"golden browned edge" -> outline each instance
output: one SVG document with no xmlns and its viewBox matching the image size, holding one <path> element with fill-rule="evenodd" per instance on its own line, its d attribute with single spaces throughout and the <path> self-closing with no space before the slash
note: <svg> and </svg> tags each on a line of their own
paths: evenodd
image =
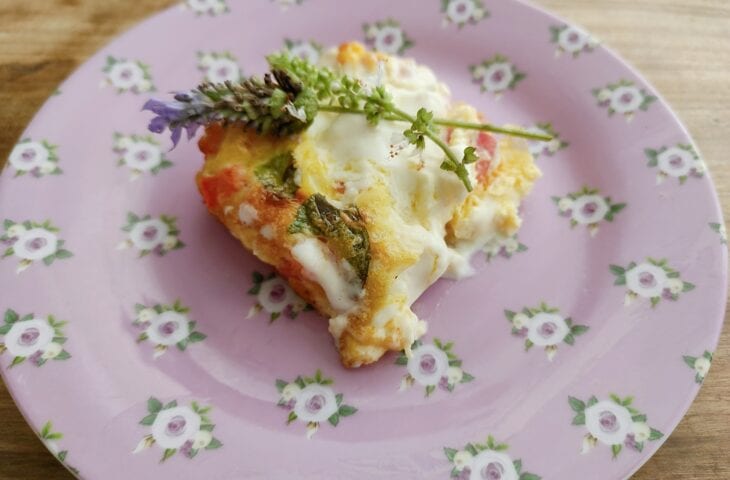
<svg viewBox="0 0 730 480">
<path fill-rule="evenodd" d="M 710 168 L 724 209 L 730 212 L 730 170 L 727 166 L 727 132 L 730 128 L 730 72 L 730 36 L 728 32 L 730 5 L 726 0 L 649 0 L 642 2 L 631 0 L 612 0 L 610 9 L 591 0 L 534 0 L 539 4 L 582 24 L 638 67 L 670 102 L 692 132 Z M 130 10 L 128 0 L 6 0 L 0 4 L 0 106 L 0 164 L 4 161 L 13 145 L 38 108 L 72 70 L 118 33 L 161 8 L 175 4 L 178 0 L 144 0 Z M 730 459 L 726 447 L 730 441 L 730 330 L 726 327 L 711 370 L 697 399 L 681 423 L 665 444 L 632 479 L 653 480 L 678 477 L 693 480 L 716 480 L 730 477 Z M 0 480 L 63 480 L 73 478 L 45 449 L 22 418 L 4 386 L 0 381 Z M 69 460 L 74 459 L 75 452 L 69 452 Z"/>
</svg>

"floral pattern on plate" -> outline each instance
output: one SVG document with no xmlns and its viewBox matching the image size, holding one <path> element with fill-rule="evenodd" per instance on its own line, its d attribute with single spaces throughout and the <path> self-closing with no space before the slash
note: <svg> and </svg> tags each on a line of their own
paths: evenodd
<svg viewBox="0 0 730 480">
<path fill-rule="evenodd" d="M 509 259 L 515 254 L 524 252 L 528 250 L 528 247 L 524 244 L 520 242 L 517 234 L 510 237 L 497 237 L 485 245 L 482 250 L 485 252 L 486 261 L 488 262 L 497 257 L 501 257 Z"/>
<path fill-rule="evenodd" d="M 155 176 L 163 169 L 171 168 L 173 164 L 166 156 L 159 144 L 151 135 L 135 135 L 137 134 L 125 135 L 115 131 L 113 138 L 113 152 L 118 155 L 117 164 L 119 167 L 126 166 L 130 171 L 130 180 L 135 180 L 147 172 Z"/>
<path fill-rule="evenodd" d="M 159 256 L 163 256 L 172 251 L 183 248 L 185 244 L 179 238 L 180 234 L 175 217 L 164 215 L 154 218 L 150 215 L 140 216 L 130 211 L 127 216 L 127 224 L 121 229 L 127 233 L 127 238 L 116 247 L 120 250 L 133 248 L 139 251 L 140 258 L 153 253 Z"/>
<path fill-rule="evenodd" d="M 163 405 L 161 401 L 151 396 L 147 402 L 147 408 L 148 414 L 139 423 L 144 426 L 150 427 L 150 433 L 144 436 L 132 453 L 136 454 L 155 445 L 163 450 L 161 463 L 178 453 L 190 459 L 194 458 L 201 450 L 215 450 L 224 445 L 212 435 L 215 427 L 208 415 L 213 408 L 209 406 L 202 406 L 194 401 L 189 406 L 178 406 L 176 399 Z"/>
<path fill-rule="evenodd" d="M 542 122 L 526 129 L 527 131 L 535 133 L 549 135 L 554 138 L 550 142 L 532 141 L 528 141 L 528 147 L 531 154 L 536 158 L 542 155 L 544 155 L 552 157 L 561 150 L 566 148 L 571 144 L 560 137 L 560 134 L 556 131 L 551 123 L 547 122 Z"/>
<path fill-rule="evenodd" d="M 653 308 L 663 299 L 674 301 L 679 299 L 680 294 L 691 291 L 695 288 L 694 284 L 684 281 L 680 278 L 681 274 L 669 266 L 667 259 L 656 259 L 649 257 L 646 261 L 639 264 L 632 262 L 628 266 L 610 265 L 610 271 L 617 277 L 613 285 L 626 286 L 627 290 L 625 298 L 625 306 L 630 305 L 638 297 L 649 299 Z"/>
<path fill-rule="evenodd" d="M 432 344 L 425 344 L 417 339 L 411 346 L 412 353 L 409 357 L 405 352 L 401 352 L 395 361 L 396 364 L 407 368 L 408 372 L 402 379 L 399 391 L 404 391 L 416 384 L 424 387 L 425 395 L 427 398 L 435 391 L 437 387 L 445 391 L 453 392 L 457 385 L 474 381 L 474 376 L 462 370 L 462 360 L 452 352 L 453 342 L 444 343 L 435 337 Z"/>
<path fill-rule="evenodd" d="M 216 16 L 228 13 L 229 9 L 226 0 L 186 0 L 183 4 L 183 8 L 190 10 L 198 16 L 207 15 L 212 16 Z"/>
<path fill-rule="evenodd" d="M 0 237 L 0 245 L 7 245 L 0 259 L 4 259 L 11 256 L 17 257 L 20 261 L 16 270 L 17 274 L 22 272 L 35 262 L 42 261 L 46 266 L 50 266 L 54 261 L 67 259 L 73 256 L 72 252 L 64 248 L 65 242 L 57 236 L 60 230 L 47 220 L 41 223 L 31 221 L 17 222 L 7 219 L 3 222 L 4 232 Z"/>
<path fill-rule="evenodd" d="M 610 117 L 617 113 L 623 115 L 629 123 L 638 111 L 647 111 L 651 105 L 657 100 L 657 97 L 650 94 L 644 89 L 639 87 L 633 82 L 626 80 L 620 80 L 619 82 L 610 84 L 601 88 L 597 88 L 592 91 L 593 95 L 596 99 L 599 107 L 606 108 Z"/>
<path fill-rule="evenodd" d="M 724 223 L 718 223 L 712 222 L 714 223 L 709 223 L 710 228 L 719 235 L 721 244 L 727 245 L 728 241 L 727 235 L 727 231 Z"/>
<path fill-rule="evenodd" d="M 658 169 L 655 183 L 660 184 L 669 177 L 677 178 L 680 184 L 684 184 L 689 177 L 702 178 L 706 169 L 704 162 L 693 147 L 688 144 L 677 144 L 676 146 L 670 147 L 663 147 L 659 149 L 646 149 L 645 153 L 648 159 L 647 167 Z"/>
<path fill-rule="evenodd" d="M 319 60 L 323 47 L 319 44 L 311 40 L 310 41 L 300 40 L 294 40 L 286 38 L 284 40 L 285 48 L 291 55 L 312 63 L 316 64 Z"/>
<path fill-rule="evenodd" d="M 256 270 L 252 274 L 253 286 L 248 290 L 247 294 L 256 296 L 256 302 L 249 311 L 247 318 L 251 318 L 260 312 L 264 311 L 269 314 L 269 319 L 270 323 L 275 321 L 283 314 L 291 319 L 295 319 L 300 312 L 308 310 L 312 308 L 294 292 L 285 280 L 273 273 L 266 276 Z"/>
<path fill-rule="evenodd" d="M 0 336 L 3 336 L 3 340 L 0 344 L 0 354 L 7 353 L 14 357 L 8 368 L 21 364 L 28 359 L 35 366 L 40 367 L 50 360 L 67 360 L 72 356 L 63 348 L 67 339 L 64 334 L 63 329 L 67 322 L 57 320 L 52 314 L 45 317 L 37 317 L 31 313 L 21 317 L 17 312 L 11 309 L 7 309 L 4 314 L 4 322 L 0 326 Z"/>
<path fill-rule="evenodd" d="M 106 75 L 101 83 L 102 87 L 109 86 L 113 87 L 119 94 L 129 92 L 136 94 L 151 92 L 155 91 L 150 69 L 150 66 L 138 60 L 129 60 L 112 56 L 108 56 L 102 72 Z"/>
<path fill-rule="evenodd" d="M 526 74 L 518 70 L 516 66 L 511 63 L 507 57 L 498 54 L 477 64 L 469 67 L 473 82 L 479 84 L 481 92 L 487 92 L 492 93 L 498 98 L 508 90 L 514 90 L 519 83 L 526 78 Z"/>
<path fill-rule="evenodd" d="M 647 417 L 632 406 L 634 398 L 630 396 L 623 399 L 612 393 L 609 400 L 598 400 L 594 395 L 586 402 L 573 397 L 569 397 L 569 404 L 575 415 L 572 421 L 573 425 L 587 427 L 588 433 L 584 438 L 581 453 L 586 454 L 594 448 L 598 442 L 611 447 L 614 460 L 625 447 L 641 453 L 647 441 L 653 441 L 663 438 L 663 433 L 647 425 Z"/>
<path fill-rule="evenodd" d="M 561 216 L 569 217 L 571 226 L 573 228 L 579 225 L 585 225 L 588 229 L 591 236 L 595 236 L 598 232 L 599 228 L 599 224 L 603 221 L 612 222 L 617 214 L 626 207 L 626 203 L 613 203 L 611 197 L 599 195 L 599 189 L 594 189 L 587 187 L 583 187 L 580 191 L 568 194 L 564 197 L 554 196 L 551 198 L 557 206 Z"/>
<path fill-rule="evenodd" d="M 400 26 L 399 22 L 393 19 L 378 21 L 371 24 L 367 23 L 363 24 L 363 28 L 366 44 L 374 50 L 389 54 L 402 54 L 414 45 L 413 41 Z"/>
<path fill-rule="evenodd" d="M 298 376 L 291 383 L 278 378 L 275 383 L 279 395 L 278 406 L 289 411 L 286 423 L 288 425 L 297 420 L 307 424 L 306 436 L 309 440 L 318 430 L 321 423 L 325 421 L 329 422 L 333 427 L 337 427 L 342 417 L 347 417 L 356 413 L 359 409 L 343 403 L 343 394 L 335 392 L 330 386 L 334 383 L 333 379 L 324 377 L 319 368 L 313 377 Z"/>
<path fill-rule="evenodd" d="M 14 168 L 16 177 L 22 176 L 28 174 L 34 177 L 39 178 L 48 175 L 58 175 L 63 173 L 58 164 L 59 160 L 57 152 L 57 145 L 52 144 L 46 140 L 34 141 L 29 138 L 25 138 L 15 145 L 9 156 L 8 161 L 9 165 Z"/>
<path fill-rule="evenodd" d="M 698 384 L 702 384 L 709 371 L 713 357 L 712 352 L 705 350 L 701 356 L 695 357 L 686 355 L 682 357 L 684 361 L 695 373 L 695 382 Z"/>
<path fill-rule="evenodd" d="M 581 53 L 586 53 L 591 52 L 601 43 L 596 38 L 579 28 L 569 25 L 564 25 L 560 26 L 550 26 L 551 42 L 556 45 L 556 50 L 555 55 L 557 59 L 564 54 L 568 54 L 575 58 L 579 57 Z"/>
<path fill-rule="evenodd" d="M 447 27 L 450 24 L 454 24 L 461 28 L 468 24 L 474 25 L 484 19 L 489 17 L 490 13 L 484 7 L 483 0 L 441 0 L 441 10 L 445 16 L 442 24 Z"/>
<path fill-rule="evenodd" d="M 517 337 L 524 338 L 525 351 L 529 350 L 534 346 L 540 346 L 544 347 L 548 360 L 552 361 L 557 351 L 559 344 L 564 343 L 571 346 L 575 344 L 575 337 L 583 334 L 589 330 L 588 326 L 574 324 L 572 318 L 561 315 L 558 308 L 550 307 L 544 302 L 535 308 L 525 307 L 519 312 L 505 310 L 505 316 L 512 326 L 511 333 Z"/>
<path fill-rule="evenodd" d="M 75 468 L 67 464 L 66 461 L 68 454 L 68 450 L 61 450 L 57 442 L 63 438 L 63 434 L 59 432 L 54 432 L 53 429 L 52 422 L 48 420 L 37 434 L 49 451 L 51 451 L 57 460 L 61 462 L 70 472 L 77 476 L 79 475 L 79 471 Z"/>
<path fill-rule="evenodd" d="M 189 344 L 203 341 L 207 335 L 195 330 L 196 322 L 189 319 L 188 314 L 190 309 L 182 305 L 178 300 L 171 305 L 157 304 L 151 306 L 140 304 L 135 305 L 135 317 L 133 324 L 137 327 L 145 329 L 137 338 L 137 343 L 148 341 L 154 345 L 154 358 L 158 358 L 166 352 L 168 348 L 175 346 L 181 351 L 185 350 Z"/>
<path fill-rule="evenodd" d="M 451 478 L 460 480 L 479 479 L 508 480 L 541 480 L 540 476 L 524 471 L 521 459 L 513 460 L 511 456 L 506 453 L 509 449 L 509 445 L 497 442 L 490 434 L 485 443 L 467 443 L 462 449 L 457 449 L 446 447 L 443 450 L 446 457 L 453 466 L 450 474 Z"/>
<path fill-rule="evenodd" d="M 238 82 L 242 76 L 242 72 L 234 55 L 227 51 L 225 52 L 197 52 L 198 62 L 197 67 L 205 76 L 205 81 L 212 83 Z"/>
</svg>

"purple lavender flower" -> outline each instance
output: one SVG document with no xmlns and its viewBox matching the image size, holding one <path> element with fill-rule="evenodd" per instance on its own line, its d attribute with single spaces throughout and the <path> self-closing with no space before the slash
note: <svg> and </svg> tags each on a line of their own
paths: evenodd
<svg viewBox="0 0 730 480">
<path fill-rule="evenodd" d="M 208 107 L 199 96 L 194 96 L 190 93 L 177 93 L 172 101 L 163 101 L 155 99 L 148 100 L 143 107 L 143 111 L 148 110 L 157 115 L 150 122 L 148 127 L 150 131 L 158 134 L 164 132 L 166 128 L 170 128 L 173 147 L 177 146 L 181 136 L 184 127 L 190 141 L 202 123 L 193 119 L 203 114 Z"/>
</svg>

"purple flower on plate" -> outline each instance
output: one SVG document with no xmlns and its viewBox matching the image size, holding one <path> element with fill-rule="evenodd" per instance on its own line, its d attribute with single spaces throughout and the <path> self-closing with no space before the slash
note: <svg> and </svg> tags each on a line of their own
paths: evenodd
<svg viewBox="0 0 730 480">
<path fill-rule="evenodd" d="M 441 10 L 444 14 L 444 18 L 442 24 L 445 27 L 450 24 L 454 24 L 461 28 L 468 24 L 476 25 L 480 21 L 490 16 L 490 13 L 484 7 L 482 0 L 441 0 Z"/>
<path fill-rule="evenodd" d="M 601 88 L 597 88 L 592 91 L 593 95 L 598 103 L 599 107 L 606 108 L 610 117 L 617 113 L 623 115 L 628 122 L 632 121 L 635 115 L 639 111 L 647 111 L 651 105 L 657 100 L 657 97 L 652 95 L 644 89 L 637 86 L 634 82 L 626 80 L 621 80 Z"/>
<path fill-rule="evenodd" d="M 42 261 L 47 267 L 56 261 L 70 258 L 74 255 L 64 247 L 65 242 L 57 236 L 60 230 L 47 220 L 41 223 L 32 221 L 16 222 L 7 218 L 3 223 L 4 231 L 0 236 L 0 242 L 8 246 L 1 255 L 0 260 L 12 256 L 17 257 L 20 261 L 16 271 L 19 275 L 35 262 Z"/>
<path fill-rule="evenodd" d="M 264 311 L 269 314 L 269 320 L 271 324 L 283 314 L 291 319 L 296 318 L 300 312 L 310 310 L 312 307 L 302 300 L 291 288 L 285 280 L 273 273 L 266 276 L 257 271 L 253 271 L 252 276 L 253 286 L 248 290 L 247 294 L 256 296 L 256 302 L 249 311 L 247 318 L 251 318 L 260 312 Z"/>
<path fill-rule="evenodd" d="M 571 226 L 573 228 L 579 225 L 585 225 L 591 236 L 595 236 L 598 232 L 600 223 L 604 221 L 612 223 L 616 215 L 626 207 L 626 203 L 614 203 L 609 196 L 602 196 L 598 189 L 584 187 L 579 191 L 570 193 L 562 197 L 558 196 L 551 197 L 553 201 L 557 206 L 561 216 L 569 217 Z"/>
<path fill-rule="evenodd" d="M 206 15 L 213 16 L 221 15 L 229 12 L 229 8 L 227 4 L 226 0 L 186 0 L 183 4 L 183 8 L 191 10 L 198 16 Z"/>
<path fill-rule="evenodd" d="M 574 26 L 566 25 L 560 26 L 551 26 L 550 29 L 552 43 L 556 44 L 556 50 L 555 55 L 557 59 L 564 53 L 576 58 L 582 53 L 592 52 L 599 45 L 599 41 L 594 37 L 588 33 Z"/>
<path fill-rule="evenodd" d="M 189 308 L 182 305 L 178 300 L 171 305 L 157 304 L 149 306 L 141 304 L 135 304 L 135 311 L 136 315 L 133 324 L 145 330 L 137 338 L 138 343 L 147 341 L 154 345 L 154 358 L 160 357 L 170 348 L 174 346 L 181 351 L 185 351 L 189 344 L 201 342 L 208 337 L 196 329 L 196 322 L 189 319 Z"/>
<path fill-rule="evenodd" d="M 541 480 L 540 476 L 523 470 L 523 463 L 521 459 L 514 460 L 507 452 L 509 448 L 508 444 L 498 442 L 490 434 L 485 443 L 468 443 L 461 449 L 446 447 L 443 450 L 446 457 L 453 467 L 449 476 L 453 479 L 461 479 L 478 478 L 490 480 Z"/>
<path fill-rule="evenodd" d="M 658 149 L 646 149 L 645 154 L 648 159 L 647 167 L 657 169 L 656 183 L 658 185 L 662 183 L 668 178 L 676 178 L 681 186 L 691 177 L 696 178 L 701 178 L 705 175 L 706 168 L 705 164 L 693 146 L 689 144 L 678 144 L 669 148 L 665 146 Z"/>
<path fill-rule="evenodd" d="M 132 248 L 138 250 L 140 258 L 153 253 L 159 256 L 163 256 L 172 251 L 182 249 L 185 245 L 180 239 L 180 231 L 177 226 L 177 218 L 163 214 L 154 219 L 151 215 L 140 216 L 130 211 L 127 216 L 127 222 L 122 229 L 128 236 L 116 246 L 119 251 Z"/>
<path fill-rule="evenodd" d="M 610 265 L 610 271 L 616 278 L 614 285 L 627 287 L 624 304 L 629 307 L 638 297 L 649 299 L 653 308 L 663 299 L 677 302 L 681 294 L 694 290 L 695 285 L 681 279 L 681 274 L 669 266 L 667 259 L 656 259 L 649 257 L 642 263 L 631 262 L 626 268 L 619 265 Z"/>
<path fill-rule="evenodd" d="M 40 317 L 29 314 L 22 317 L 12 309 L 7 309 L 4 315 L 3 321 L 0 325 L 0 336 L 4 337 L 0 345 L 0 354 L 8 353 L 14 358 L 10 364 L 11 368 L 22 363 L 27 360 L 34 365 L 40 367 L 50 360 L 66 360 L 72 356 L 63 348 L 67 339 L 64 334 L 63 329 L 67 322 L 57 320 L 52 314 L 45 317 Z"/>
<path fill-rule="evenodd" d="M 101 87 L 110 86 L 116 89 L 117 93 L 131 92 L 137 94 L 150 92 L 155 90 L 149 66 L 141 61 L 135 60 L 129 60 L 112 56 L 108 56 L 103 70 L 105 77 L 101 83 Z"/>
<path fill-rule="evenodd" d="M 474 381 L 474 376 L 462 370 L 462 361 L 453 352 L 453 342 L 445 343 L 435 337 L 432 344 L 423 344 L 419 339 L 412 344 L 410 352 L 401 352 L 394 362 L 398 365 L 405 366 L 409 372 L 402 378 L 399 391 L 405 391 L 416 383 L 424 387 L 426 397 L 430 396 L 438 387 L 445 391 L 453 392 L 457 385 Z"/>
<path fill-rule="evenodd" d="M 118 156 L 117 163 L 118 166 L 125 166 L 131 171 L 130 180 L 135 180 L 147 172 L 153 175 L 157 174 L 162 170 L 172 167 L 173 163 L 166 158 L 165 154 L 160 147 L 157 141 L 151 135 L 125 135 L 115 132 L 113 136 L 113 152 Z"/>
<path fill-rule="evenodd" d="M 529 350 L 535 345 L 544 347 L 548 360 L 552 361 L 561 343 L 573 346 L 576 337 L 588 331 L 589 327 L 582 325 L 574 324 L 572 319 L 559 314 L 559 309 L 551 307 L 543 302 L 536 308 L 525 307 L 519 312 L 505 310 L 505 315 L 512 327 L 511 331 L 512 335 L 524 339 L 525 351 Z"/>
<path fill-rule="evenodd" d="M 514 255 L 528 250 L 528 247 L 524 244 L 520 242 L 517 234 L 510 237 L 497 237 L 492 240 L 483 247 L 482 250 L 485 254 L 485 258 L 488 262 L 497 257 L 501 257 L 509 259 Z"/>
<path fill-rule="evenodd" d="M 136 454 L 157 444 L 163 451 L 161 463 L 178 453 L 192 460 L 202 449 L 207 451 L 217 449 L 224 445 L 212 434 L 215 427 L 208 415 L 213 408 L 209 406 L 202 406 L 197 402 L 193 401 L 189 406 L 178 406 L 178 402 L 174 400 L 163 405 L 158 399 L 151 396 L 147 402 L 148 414 L 140 421 L 141 425 L 149 427 L 151 432 L 143 437 L 133 452 Z"/>
<path fill-rule="evenodd" d="M 25 138 L 17 143 L 11 152 L 8 161 L 9 165 L 15 169 L 15 176 L 17 177 L 29 174 L 36 178 L 39 178 L 46 175 L 60 175 L 62 172 L 58 165 L 59 158 L 57 152 L 58 146 L 52 144 L 45 140 L 37 141 L 33 141 L 29 138 Z"/>
<path fill-rule="evenodd" d="M 329 386 L 335 382 L 330 378 L 324 377 L 321 370 L 317 370 L 314 376 L 310 377 L 298 375 L 291 383 L 277 378 L 275 384 L 280 397 L 276 405 L 288 411 L 287 425 L 297 420 L 307 424 L 306 438 L 310 439 L 318 430 L 321 423 L 325 421 L 329 422 L 333 427 L 337 427 L 341 418 L 351 416 L 357 412 L 357 408 L 343 403 L 343 394 L 337 393 Z"/>
<path fill-rule="evenodd" d="M 632 406 L 633 402 L 633 397 L 622 398 L 612 393 L 609 400 L 599 401 L 597 397 L 593 396 L 586 402 L 574 397 L 568 397 L 569 404 L 575 415 L 571 424 L 586 427 L 589 433 L 584 437 L 581 453 L 585 454 L 592 450 L 599 442 L 611 447 L 614 460 L 625 446 L 641 453 L 647 441 L 654 441 L 663 437 L 663 433 L 647 425 L 647 417 Z"/>
<path fill-rule="evenodd" d="M 393 55 L 401 55 L 415 44 L 413 41 L 400 26 L 400 23 L 393 19 L 388 19 L 369 24 L 367 23 L 363 25 L 363 29 L 365 36 L 365 41 L 368 46 L 377 51 Z"/>
<path fill-rule="evenodd" d="M 480 85 L 481 92 L 486 92 L 493 93 L 497 99 L 501 98 L 502 94 L 508 90 L 514 90 L 520 82 L 526 78 L 526 74 L 517 69 L 515 65 L 511 63 L 507 57 L 498 54 L 478 64 L 469 67 L 473 81 Z"/>
</svg>

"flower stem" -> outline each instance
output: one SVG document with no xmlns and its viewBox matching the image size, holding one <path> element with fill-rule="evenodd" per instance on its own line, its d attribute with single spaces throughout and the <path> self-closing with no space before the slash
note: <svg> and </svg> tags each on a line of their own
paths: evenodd
<svg viewBox="0 0 730 480">
<path fill-rule="evenodd" d="M 477 123 L 440 119 L 434 119 L 433 123 L 437 125 L 458 128 L 492 132 L 493 133 L 500 133 L 511 136 L 523 138 L 530 140 L 545 141 L 545 142 L 553 140 L 552 135 L 530 132 L 521 129 L 502 127 L 490 124 Z M 331 105 L 320 105 L 319 110 L 328 112 L 346 114 L 356 114 L 365 115 L 365 111 L 360 109 L 354 109 Z M 385 115 L 382 119 L 390 121 L 411 121 L 413 120 L 393 115 Z"/>
</svg>

